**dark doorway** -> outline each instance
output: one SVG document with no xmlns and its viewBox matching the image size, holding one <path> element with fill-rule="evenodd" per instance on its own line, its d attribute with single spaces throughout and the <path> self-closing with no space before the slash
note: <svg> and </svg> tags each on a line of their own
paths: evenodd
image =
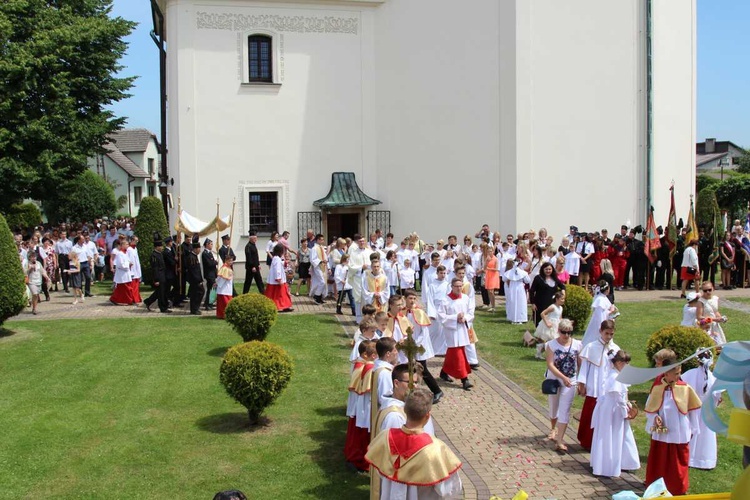
<svg viewBox="0 0 750 500">
<path fill-rule="evenodd" d="M 344 213 L 340 214 L 327 214 L 327 224 L 328 238 L 329 240 L 334 237 L 351 238 L 354 234 L 359 233 L 359 213 Z"/>
</svg>

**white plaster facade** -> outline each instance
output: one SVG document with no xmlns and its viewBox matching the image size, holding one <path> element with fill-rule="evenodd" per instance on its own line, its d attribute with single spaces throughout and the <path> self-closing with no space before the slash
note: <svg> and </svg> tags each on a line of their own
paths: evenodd
<svg viewBox="0 0 750 500">
<path fill-rule="evenodd" d="M 564 234 L 571 223 L 584 230 L 617 229 L 623 222 L 645 223 L 649 179 L 647 175 L 646 0 L 474 0 L 470 3 L 445 0 L 302 1 L 200 0 L 159 0 L 166 18 L 169 174 L 174 179 L 173 196 L 189 212 L 208 219 L 214 215 L 217 197 L 225 213 L 237 199 L 233 245 L 240 251 L 246 240 L 248 191 L 279 191 L 279 229 L 297 235 L 296 213 L 314 210 L 313 201 L 327 195 L 332 171 L 353 171 L 363 192 L 384 202 L 376 209 L 391 210 L 391 228 L 398 238 L 415 229 L 427 242 L 452 234 L 475 233 L 484 222 L 506 234 L 546 226 L 552 235 Z M 651 193 L 658 225 L 667 222 L 670 184 L 674 179 L 678 217 L 685 217 L 694 185 L 695 101 L 695 0 L 651 0 L 653 29 L 652 88 L 653 115 Z M 273 36 L 274 84 L 247 84 L 247 35 L 258 33 Z"/>
</svg>

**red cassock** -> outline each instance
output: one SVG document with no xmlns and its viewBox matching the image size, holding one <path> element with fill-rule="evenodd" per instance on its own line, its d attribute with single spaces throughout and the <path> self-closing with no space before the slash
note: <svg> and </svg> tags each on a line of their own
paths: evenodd
<svg viewBox="0 0 750 500">
<path fill-rule="evenodd" d="M 268 283 L 265 288 L 264 295 L 274 301 L 278 310 L 281 311 L 292 307 L 292 302 L 287 283 L 273 284 Z"/>
<path fill-rule="evenodd" d="M 128 283 L 122 283 L 116 284 L 115 288 L 110 298 L 111 302 L 118 305 L 132 305 L 134 302 L 132 291 L 132 282 Z"/>
<path fill-rule="evenodd" d="M 216 302 L 216 314 L 217 318 L 221 319 L 225 319 L 225 311 L 228 304 L 232 297 L 231 295 L 217 295 Z"/>
<path fill-rule="evenodd" d="M 669 443 L 652 440 L 647 461 L 647 465 L 645 485 L 647 486 L 660 478 L 664 478 L 667 489 L 673 496 L 686 495 L 689 485 L 689 443 Z"/>
<path fill-rule="evenodd" d="M 130 283 L 131 287 L 131 293 L 134 303 L 141 303 L 142 299 L 140 293 L 140 278 L 133 278 Z"/>
<path fill-rule="evenodd" d="M 583 448 L 590 451 L 592 446 L 593 434 L 593 429 L 591 426 L 593 414 L 597 399 L 586 395 L 579 423 L 577 436 L 580 444 Z"/>
</svg>

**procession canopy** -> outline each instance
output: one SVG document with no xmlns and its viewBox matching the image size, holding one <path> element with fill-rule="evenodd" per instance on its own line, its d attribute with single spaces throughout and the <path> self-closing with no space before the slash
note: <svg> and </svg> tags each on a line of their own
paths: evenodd
<svg viewBox="0 0 750 500">
<path fill-rule="evenodd" d="M 175 225 L 176 232 L 187 234 L 196 234 L 203 236 L 222 231 L 230 227 L 231 223 L 231 216 L 219 217 L 217 216 L 209 222 L 205 222 L 193 216 L 182 210 Z"/>
<path fill-rule="evenodd" d="M 363 192 L 358 186 L 353 172 L 332 172 L 331 187 L 327 196 L 313 202 L 313 205 L 324 209 L 329 208 L 359 206 L 368 206 L 381 204 L 381 201 L 372 198 Z"/>
</svg>

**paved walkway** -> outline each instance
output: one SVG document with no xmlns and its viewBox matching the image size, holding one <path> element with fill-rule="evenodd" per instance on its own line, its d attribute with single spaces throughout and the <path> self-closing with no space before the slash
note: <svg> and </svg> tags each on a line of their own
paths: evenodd
<svg viewBox="0 0 750 500">
<path fill-rule="evenodd" d="M 643 485 L 635 476 L 625 473 L 619 479 L 599 478 L 592 475 L 588 466 L 589 455 L 576 444 L 575 431 L 578 422 L 572 419 L 567 438 L 570 453 L 558 454 L 551 443 L 545 439 L 549 423 L 545 408 L 521 388 L 483 360 L 480 367 L 472 376 L 475 387 L 469 392 L 462 390 L 458 384 L 447 384 L 439 380 L 444 389 L 445 397 L 433 410 L 438 436 L 449 444 L 463 462 L 462 476 L 466 499 L 486 500 L 494 496 L 508 500 L 521 488 L 533 499 L 609 499 L 613 493 L 626 489 L 642 492 Z M 120 307 L 109 304 L 107 297 L 96 297 L 86 300 L 85 304 L 72 305 L 72 296 L 53 292 L 51 302 L 41 302 L 38 315 L 32 316 L 27 310 L 12 320 L 27 319 L 41 320 L 110 317 L 133 317 L 160 316 L 159 312 L 149 312 L 143 307 Z M 625 292 L 617 294 L 618 302 L 663 300 L 679 300 L 679 292 Z M 294 297 L 295 313 L 334 313 L 336 304 L 330 301 L 318 306 L 309 297 Z M 750 304 L 722 299 L 722 307 L 750 312 Z M 351 336 L 356 326 L 351 316 L 337 316 L 346 332 Z M 750 289 L 718 293 L 722 297 L 750 297 Z M 443 359 L 435 358 L 428 363 L 434 375 L 439 372 Z M 172 317 L 189 317 L 187 309 L 176 309 Z"/>
</svg>

